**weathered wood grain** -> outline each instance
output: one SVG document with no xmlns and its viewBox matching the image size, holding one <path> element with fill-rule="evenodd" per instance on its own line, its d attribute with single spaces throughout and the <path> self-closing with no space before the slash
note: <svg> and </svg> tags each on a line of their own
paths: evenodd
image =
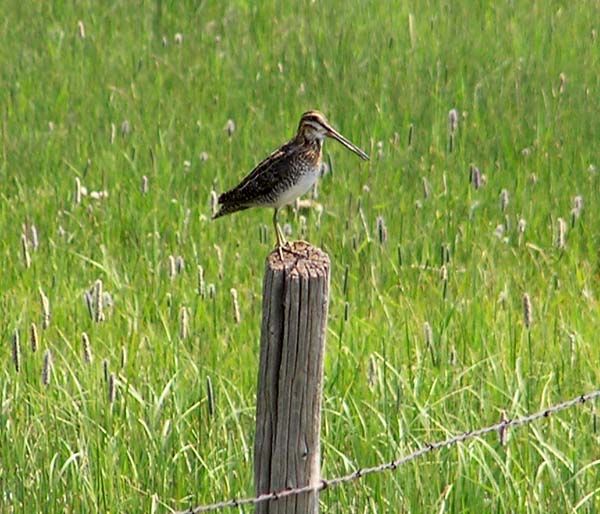
<svg viewBox="0 0 600 514">
<path fill-rule="evenodd" d="M 329 257 L 320 250 L 304 242 L 294 242 L 292 248 L 294 253 L 284 252 L 283 263 L 277 252 L 273 252 L 267 260 L 263 289 L 263 313 L 258 383 L 254 473 L 256 494 L 320 483 L 320 439 L 321 405 L 324 351 L 329 292 Z M 318 493 L 310 493 L 258 504 L 256 510 L 257 514 L 314 514 L 318 512 Z"/>
</svg>

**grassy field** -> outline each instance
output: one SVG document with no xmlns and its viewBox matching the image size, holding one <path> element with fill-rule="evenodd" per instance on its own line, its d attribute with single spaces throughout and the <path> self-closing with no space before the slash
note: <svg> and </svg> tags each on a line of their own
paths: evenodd
<svg viewBox="0 0 600 514">
<path fill-rule="evenodd" d="M 600 7 L 597 1 L 561 2 L 374 2 L 360 1 L 248 2 L 37 2 L 4 0 L 0 25 L 0 444 L 0 512 L 166 512 L 252 492 L 252 453 L 263 268 L 274 242 L 270 210 L 253 210 L 211 222 L 211 194 L 233 186 L 261 159 L 293 134 L 302 111 L 316 108 L 373 158 L 366 164 L 331 140 L 324 146 L 331 171 L 320 183 L 317 200 L 323 208 L 281 214 L 289 232 L 327 250 L 332 260 L 332 288 L 326 361 L 323 431 L 323 475 L 331 477 L 391 459 L 448 435 L 530 412 L 600 386 L 600 176 Z M 402 468 L 322 493 L 322 513 L 600 512 L 600 440 L 597 405 L 585 405 L 509 434 L 507 445 L 494 436 L 428 455 Z M 449 110 L 459 113 L 451 152 L 449 146 Z M 102 281 L 103 313 L 95 309 L 96 281 Z M 235 321 L 231 289 L 237 290 L 240 319 Z M 532 318 L 524 320 L 524 295 L 530 299 Z M 32 351 L 31 324 L 37 332 L 37 350 Z M 89 355 L 84 354 L 83 333 L 89 337 Z M 205 273 L 199 288 L 198 265 Z M 45 320 L 42 296 L 50 310 Z"/>
</svg>

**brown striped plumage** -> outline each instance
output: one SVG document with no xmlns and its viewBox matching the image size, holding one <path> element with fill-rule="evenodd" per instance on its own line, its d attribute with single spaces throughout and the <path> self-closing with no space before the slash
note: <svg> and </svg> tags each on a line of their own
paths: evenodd
<svg viewBox="0 0 600 514">
<path fill-rule="evenodd" d="M 245 177 L 239 185 L 219 196 L 220 209 L 212 219 L 252 207 L 262 206 L 275 208 L 273 220 L 276 232 L 278 248 L 281 256 L 281 249 L 286 243 L 277 222 L 278 210 L 283 206 L 291 203 L 297 198 L 308 191 L 317 180 L 321 171 L 322 147 L 325 137 L 332 137 L 367 161 L 368 155 L 357 147 L 331 127 L 323 114 L 314 110 L 303 113 L 296 136 L 274 152 L 256 166 L 249 175 Z"/>
</svg>

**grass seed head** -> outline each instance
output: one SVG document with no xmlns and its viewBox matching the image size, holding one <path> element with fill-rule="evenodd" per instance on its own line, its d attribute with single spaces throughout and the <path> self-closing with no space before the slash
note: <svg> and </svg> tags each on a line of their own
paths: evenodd
<svg viewBox="0 0 600 514">
<path fill-rule="evenodd" d="M 224 127 L 224 130 L 230 138 L 234 133 L 236 128 L 235 123 L 232 119 L 228 119 Z"/>
<path fill-rule="evenodd" d="M 442 243 L 440 246 L 440 265 L 444 265 L 450 262 L 450 247 L 448 243 Z"/>
<path fill-rule="evenodd" d="M 240 311 L 239 307 L 238 296 L 237 290 L 235 288 L 231 288 L 230 291 L 232 301 L 233 313 L 233 318 L 235 323 L 238 324 L 240 323 L 241 319 Z"/>
<path fill-rule="evenodd" d="M 84 24 L 82 20 L 79 20 L 77 23 L 78 34 L 80 39 L 85 39 L 86 35 L 85 28 Z"/>
<path fill-rule="evenodd" d="M 558 249 L 564 249 L 566 246 L 566 237 L 567 225 L 564 219 L 560 217 L 557 220 L 557 231 L 555 244 Z"/>
<path fill-rule="evenodd" d="M 103 376 L 106 383 L 108 383 L 109 377 L 109 364 L 108 359 L 104 358 L 102 362 Z"/>
<path fill-rule="evenodd" d="M 483 184 L 482 181 L 482 176 L 481 172 L 477 166 L 471 165 L 470 170 L 470 181 L 472 185 L 476 190 L 480 189 Z"/>
<path fill-rule="evenodd" d="M 75 187 L 74 198 L 73 200 L 76 205 L 81 204 L 82 196 L 82 188 L 81 181 L 79 177 L 75 177 Z"/>
<path fill-rule="evenodd" d="M 116 397 L 116 391 L 117 387 L 116 378 L 114 373 L 110 373 L 108 380 L 108 400 L 110 404 L 114 404 Z"/>
<path fill-rule="evenodd" d="M 458 129 L 459 115 L 457 109 L 454 108 L 449 111 L 448 116 L 448 127 L 449 131 L 451 134 L 455 133 Z"/>
<path fill-rule="evenodd" d="M 37 251 L 39 244 L 38 232 L 36 226 L 32 223 L 29 228 L 31 246 L 34 251 Z"/>
<path fill-rule="evenodd" d="M 370 389 L 374 389 L 377 385 L 379 381 L 379 377 L 380 373 L 379 368 L 379 363 L 375 355 L 371 353 L 368 363 L 367 382 Z"/>
<path fill-rule="evenodd" d="M 176 261 L 174 256 L 173 255 L 169 255 L 168 260 L 168 275 L 171 280 L 172 280 L 176 277 L 177 273 Z"/>
<path fill-rule="evenodd" d="M 220 279 L 224 278 L 223 277 L 223 258 L 222 251 L 220 246 L 215 244 L 214 247 L 217 259 L 218 269 L 218 274 Z"/>
<path fill-rule="evenodd" d="M 204 269 L 201 265 L 197 265 L 197 289 L 198 295 L 204 298 L 206 293 L 205 288 Z"/>
<path fill-rule="evenodd" d="M 505 212 L 508 206 L 509 202 L 509 194 L 507 190 L 503 188 L 500 194 L 500 203 L 502 212 Z"/>
<path fill-rule="evenodd" d="M 457 358 L 456 357 L 457 353 L 456 348 L 453 344 L 450 348 L 449 353 L 448 362 L 451 366 L 455 366 L 457 362 Z"/>
<path fill-rule="evenodd" d="M 563 94 L 564 93 L 567 81 L 566 76 L 565 74 L 561 72 L 559 75 L 559 90 L 558 88 L 559 94 Z"/>
<path fill-rule="evenodd" d="M 120 362 L 120 368 L 123 369 L 126 367 L 127 363 L 127 348 L 124 346 L 121 347 Z"/>
<path fill-rule="evenodd" d="M 50 323 L 51 314 L 50 309 L 50 303 L 48 298 L 45 294 L 41 288 L 39 290 L 41 304 L 42 314 L 42 329 L 46 329 L 49 327 Z"/>
<path fill-rule="evenodd" d="M 37 328 L 36 324 L 32 322 L 30 326 L 30 337 L 31 351 L 35 353 L 37 350 L 39 346 L 39 340 Z"/>
<path fill-rule="evenodd" d="M 120 128 L 121 136 L 121 137 L 125 138 L 126 137 L 131 133 L 131 125 L 129 121 L 128 120 L 124 120 L 121 125 L 121 130 Z"/>
<path fill-rule="evenodd" d="M 95 283 L 94 288 L 94 300 L 95 316 L 94 320 L 96 323 L 105 322 L 104 305 L 103 283 L 101 279 L 97 279 Z"/>
<path fill-rule="evenodd" d="M 216 288 L 214 283 L 210 283 L 209 285 L 208 283 L 207 293 L 210 300 L 214 299 L 216 295 Z"/>
<path fill-rule="evenodd" d="M 85 291 L 83 297 L 87 307 L 89 316 L 92 321 L 95 319 L 94 298 L 93 291 L 93 285 L 91 291 Z"/>
<path fill-rule="evenodd" d="M 301 214 L 298 218 L 299 228 L 299 234 L 301 234 L 301 236 L 305 236 L 307 232 L 307 220 L 306 216 L 302 215 Z"/>
<path fill-rule="evenodd" d="M 533 322 L 533 318 L 532 305 L 529 293 L 524 293 L 522 298 L 523 312 L 523 318 L 525 327 L 528 329 L 530 328 Z"/>
<path fill-rule="evenodd" d="M 448 279 L 448 270 L 446 264 L 445 264 L 441 266 L 440 271 L 440 280 L 444 281 L 445 283 Z"/>
<path fill-rule="evenodd" d="M 29 269 L 31 266 L 31 259 L 29 251 L 29 244 L 27 238 L 25 234 L 21 234 L 21 246 L 23 259 L 25 267 L 25 268 Z"/>
<path fill-rule="evenodd" d="M 92 355 L 91 348 L 90 339 L 87 333 L 83 331 L 82 336 L 82 341 L 83 357 L 84 361 L 87 365 L 91 363 L 93 358 Z"/>
<path fill-rule="evenodd" d="M 423 325 L 423 330 L 424 338 L 425 342 L 428 347 L 432 347 L 433 341 L 433 334 L 432 329 L 430 323 L 426 321 Z"/>
<path fill-rule="evenodd" d="M 497 302 L 499 303 L 502 308 L 506 308 L 508 304 L 509 294 L 509 292 L 506 283 L 505 285 L 501 292 L 499 293 Z"/>
<path fill-rule="evenodd" d="M 18 374 L 21 369 L 21 359 L 20 340 L 20 336 L 18 330 L 15 330 L 13 335 L 12 342 L 12 354 L 15 370 Z"/>
<path fill-rule="evenodd" d="M 104 309 L 105 308 L 112 308 L 114 304 L 113 298 L 110 292 L 106 291 L 103 291 L 102 301 Z"/>
<path fill-rule="evenodd" d="M 182 306 L 179 313 L 179 333 L 180 339 L 184 340 L 188 338 L 190 332 L 189 325 L 189 312 L 187 306 Z"/>
<path fill-rule="evenodd" d="M 498 224 L 495 229 L 494 234 L 497 238 L 502 239 L 504 236 L 505 232 L 505 228 L 504 224 Z"/>
<path fill-rule="evenodd" d="M 387 230 L 387 228 L 383 216 L 377 216 L 376 221 L 376 226 L 378 237 L 379 243 L 382 245 L 386 243 L 388 235 Z"/>
<path fill-rule="evenodd" d="M 51 350 L 47 349 L 44 354 L 43 362 L 42 375 L 42 383 L 45 387 L 50 385 L 53 368 L 53 360 Z"/>
<path fill-rule="evenodd" d="M 184 258 L 180 255 L 178 255 L 175 259 L 175 265 L 176 273 L 178 274 L 182 274 L 185 270 L 185 262 Z"/>
<path fill-rule="evenodd" d="M 427 178 L 422 176 L 422 180 L 423 196 L 426 200 L 430 197 L 431 193 L 431 186 Z"/>
<path fill-rule="evenodd" d="M 211 378 L 207 375 L 206 383 L 207 395 L 208 411 L 209 417 L 213 417 L 215 413 L 215 402 L 214 391 Z"/>
<path fill-rule="evenodd" d="M 583 197 L 580 195 L 578 195 L 573 198 L 572 203 L 571 216 L 572 222 L 573 226 L 575 222 L 580 217 L 583 209 Z"/>
</svg>

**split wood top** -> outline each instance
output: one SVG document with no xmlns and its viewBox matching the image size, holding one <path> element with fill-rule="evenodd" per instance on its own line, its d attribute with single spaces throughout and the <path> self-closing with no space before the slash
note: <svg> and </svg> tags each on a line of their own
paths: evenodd
<svg viewBox="0 0 600 514">
<path fill-rule="evenodd" d="M 325 275 L 330 266 L 330 260 L 328 255 L 320 249 L 311 245 L 305 241 L 293 241 L 288 243 L 285 250 L 283 250 L 283 261 L 281 258 L 278 251 L 274 250 L 267 258 L 267 267 L 274 271 L 285 271 L 291 276 L 303 276 L 305 277 Z"/>
</svg>

